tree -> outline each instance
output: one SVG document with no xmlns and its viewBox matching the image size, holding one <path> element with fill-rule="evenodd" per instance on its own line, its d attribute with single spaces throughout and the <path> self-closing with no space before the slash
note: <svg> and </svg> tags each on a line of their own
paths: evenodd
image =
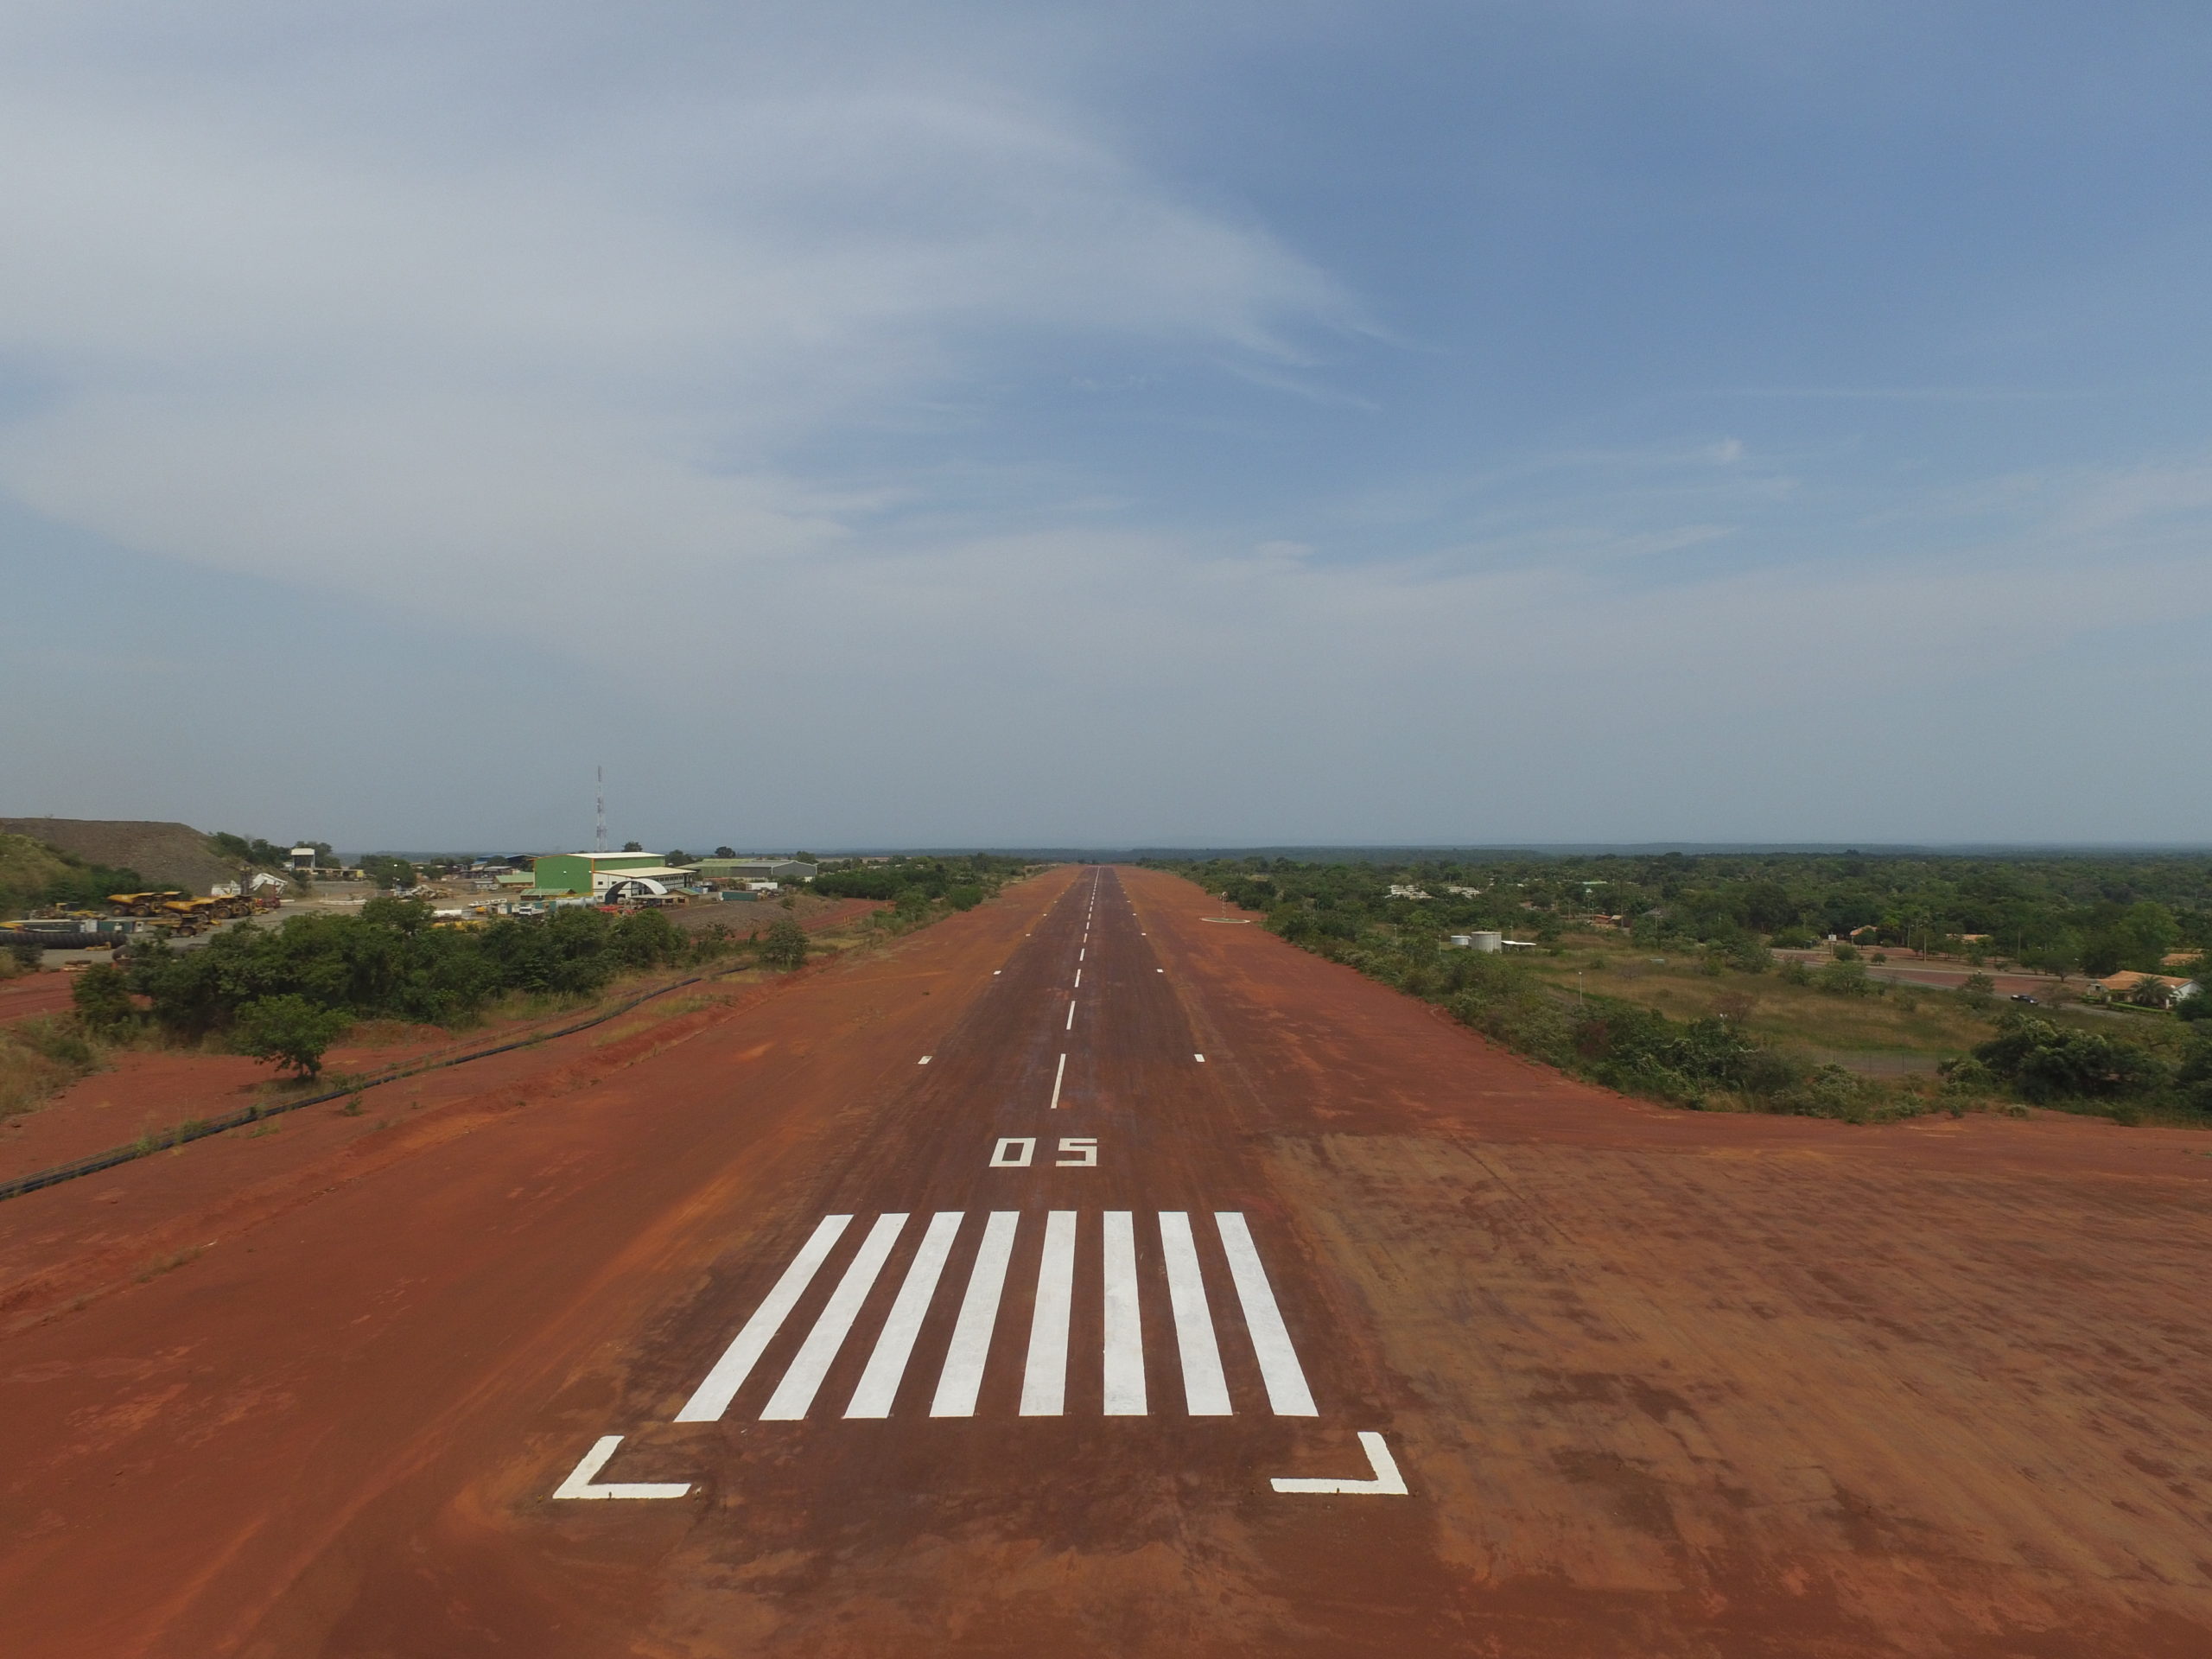
<svg viewBox="0 0 2212 1659">
<path fill-rule="evenodd" d="M 784 919 L 772 924 L 762 938 L 758 948 L 758 959 L 769 967 L 790 970 L 804 966 L 809 950 L 809 942 L 804 931 L 794 920 Z"/>
<path fill-rule="evenodd" d="M 733 848 L 724 845 L 715 849 L 713 856 L 718 859 L 735 859 L 738 855 Z"/>
<path fill-rule="evenodd" d="M 691 855 L 681 849 L 673 849 L 664 855 L 664 863 L 669 866 L 677 867 L 687 865 L 691 861 Z"/>
<path fill-rule="evenodd" d="M 414 887 L 417 879 L 416 868 L 408 860 L 388 855 L 370 855 L 362 859 L 360 867 L 365 877 L 380 887 L 399 889 Z"/>
<path fill-rule="evenodd" d="M 239 1011 L 234 1033 L 234 1043 L 240 1052 L 292 1071 L 299 1077 L 312 1078 L 320 1073 L 323 1054 L 352 1022 L 343 1011 L 320 1007 L 303 995 L 287 994 L 264 997 L 245 1005 Z"/>
<path fill-rule="evenodd" d="M 7 950 L 16 971 L 27 973 L 36 971 L 42 966 L 44 947 L 35 938 L 18 933 L 7 940 Z"/>
<path fill-rule="evenodd" d="M 100 1036 L 117 1036 L 137 1022 L 138 1011 L 130 996 L 128 976 L 123 968 L 111 963 L 93 965 L 79 976 L 72 988 L 72 999 L 77 1020 L 89 1032 Z"/>
<path fill-rule="evenodd" d="M 641 843 L 633 840 L 625 843 L 621 850 L 626 853 L 639 853 L 644 850 Z"/>
</svg>

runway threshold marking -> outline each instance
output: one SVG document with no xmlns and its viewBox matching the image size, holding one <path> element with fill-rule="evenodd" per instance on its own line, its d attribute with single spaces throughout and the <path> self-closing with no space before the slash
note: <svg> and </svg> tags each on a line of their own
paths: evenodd
<svg viewBox="0 0 2212 1659">
<path fill-rule="evenodd" d="M 768 1344 L 798 1300 L 853 1217 L 844 1214 L 826 1216 L 684 1407 L 677 1414 L 676 1421 L 709 1421 L 719 1420 Z"/>
<path fill-rule="evenodd" d="M 1046 1213 L 1022 1369 L 1019 1415 L 1065 1415 L 1068 1369 L 1079 1334 L 1086 1359 L 1095 1358 L 1103 1383 L 1103 1416 L 1150 1414 L 1141 1313 L 1143 1279 L 1164 1280 L 1186 1413 L 1194 1417 L 1236 1414 L 1221 1352 L 1223 1338 L 1204 1284 L 1201 1241 L 1188 1211 L 1158 1211 L 1159 1262 L 1140 1261 L 1136 1211 L 1103 1211 L 1098 1255 L 1084 1252 L 1083 1212 L 1065 1209 Z M 876 1420 L 891 1416 L 931 1306 L 945 1288 L 945 1270 L 966 1218 L 963 1211 L 936 1212 L 905 1271 L 843 1417 Z M 988 1211 L 927 1411 L 931 1417 L 974 1416 L 1023 1217 L 1018 1211 Z M 760 1414 L 762 1421 L 803 1420 L 842 1348 L 853 1338 L 858 1314 L 888 1265 L 908 1216 L 894 1212 L 876 1217 Z M 1280 1418 L 1319 1415 L 1289 1332 L 1242 1211 L 1213 1211 L 1214 1228 L 1271 1414 Z M 754 1362 L 799 1300 L 797 1291 L 812 1280 L 852 1217 L 827 1217 L 675 1421 L 714 1421 L 725 1415 Z M 1096 1263 L 1103 1297 L 1100 1325 L 1077 1333 L 1071 1318 L 1080 1261 Z M 1061 1141 L 1062 1166 L 1095 1166 L 1095 1142 Z M 1025 1154 L 1033 1154 L 1034 1138 L 1014 1137 Z"/>
<path fill-rule="evenodd" d="M 979 1252 L 972 1268 L 931 1408 L 931 1417 L 973 1416 L 1020 1217 L 1019 1211 L 995 1211 L 989 1216 Z"/>
<path fill-rule="evenodd" d="M 1021 1416 L 1063 1415 L 1070 1324 L 1071 1320 L 1077 1215 L 1073 1211 L 1049 1211 L 1034 1301 L 1020 1409 Z"/>
<path fill-rule="evenodd" d="M 762 1414 L 763 1421 L 797 1421 L 804 1418 L 833 1359 L 842 1346 L 907 1218 L 906 1213 L 880 1214 Z"/>
</svg>

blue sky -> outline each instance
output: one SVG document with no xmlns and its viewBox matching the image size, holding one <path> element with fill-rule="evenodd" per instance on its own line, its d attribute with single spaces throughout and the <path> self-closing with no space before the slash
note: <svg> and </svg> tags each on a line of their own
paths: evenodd
<svg viewBox="0 0 2212 1659">
<path fill-rule="evenodd" d="M 0 811 L 160 817 L 349 845 L 551 847 L 588 836 L 592 766 L 605 763 L 617 836 L 753 845 L 1616 841 L 2212 841 L 2212 652 L 2211 13 L 2195 4 L 1545 4 L 203 6 L 0 6 L 0 560 L 6 570 Z"/>
</svg>

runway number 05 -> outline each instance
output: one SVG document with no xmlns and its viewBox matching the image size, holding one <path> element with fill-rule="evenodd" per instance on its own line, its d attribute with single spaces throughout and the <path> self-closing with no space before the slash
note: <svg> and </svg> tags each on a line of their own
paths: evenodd
<svg viewBox="0 0 2212 1659">
<path fill-rule="evenodd" d="M 988 1166 L 1000 1168 L 1027 1168 L 1032 1165 L 1037 1144 L 1035 1137 L 1006 1137 L 996 1141 Z M 1062 1138 L 1058 1143 L 1058 1156 L 1053 1165 L 1057 1167 L 1097 1167 L 1099 1146 L 1096 1138 Z"/>
</svg>

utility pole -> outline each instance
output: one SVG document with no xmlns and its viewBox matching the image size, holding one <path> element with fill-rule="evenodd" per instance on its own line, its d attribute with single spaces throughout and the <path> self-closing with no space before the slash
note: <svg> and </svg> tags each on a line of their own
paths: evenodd
<svg viewBox="0 0 2212 1659">
<path fill-rule="evenodd" d="M 595 766 L 595 814 L 594 851 L 598 853 L 608 851 L 605 809 L 603 766 Z"/>
</svg>

